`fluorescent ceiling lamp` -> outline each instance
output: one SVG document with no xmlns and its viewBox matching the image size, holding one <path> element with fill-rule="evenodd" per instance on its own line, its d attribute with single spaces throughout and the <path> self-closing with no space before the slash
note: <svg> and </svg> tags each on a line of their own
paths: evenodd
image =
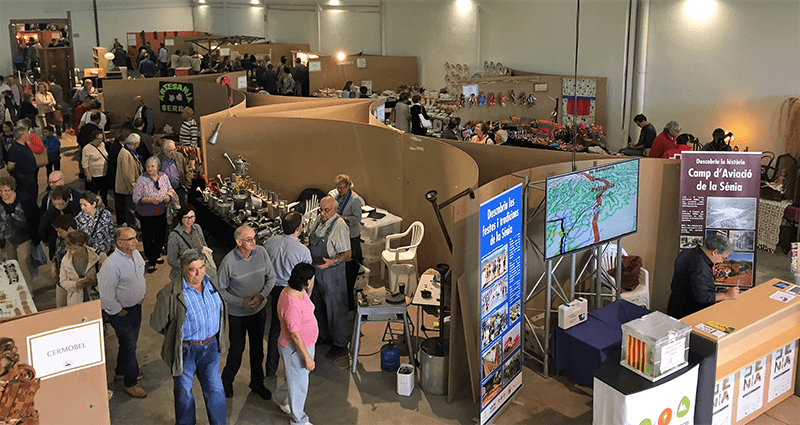
<svg viewBox="0 0 800 425">
<path fill-rule="evenodd" d="M 716 7 L 715 0 L 687 0 L 686 5 L 686 13 L 693 19 L 699 21 L 704 21 L 710 17 L 714 12 Z"/>
<path fill-rule="evenodd" d="M 330 0 L 329 4 L 333 6 L 337 6 L 341 4 L 340 3 L 339 0 Z"/>
<path fill-rule="evenodd" d="M 104 58 L 107 60 L 113 60 L 115 57 L 114 53 L 110 52 L 108 52 L 104 54 Z"/>
<path fill-rule="evenodd" d="M 465 13 L 469 11 L 471 6 L 471 0 L 456 0 L 456 5 L 459 11 L 463 13 Z"/>
</svg>

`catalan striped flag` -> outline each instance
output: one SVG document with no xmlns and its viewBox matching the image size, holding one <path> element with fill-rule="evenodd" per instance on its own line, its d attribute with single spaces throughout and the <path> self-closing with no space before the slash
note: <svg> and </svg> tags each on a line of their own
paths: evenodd
<svg viewBox="0 0 800 425">
<path fill-rule="evenodd" d="M 645 342 L 639 340 L 631 335 L 628 334 L 626 356 L 626 361 L 628 365 L 644 373 L 646 372 L 647 358 L 647 347 Z"/>
</svg>

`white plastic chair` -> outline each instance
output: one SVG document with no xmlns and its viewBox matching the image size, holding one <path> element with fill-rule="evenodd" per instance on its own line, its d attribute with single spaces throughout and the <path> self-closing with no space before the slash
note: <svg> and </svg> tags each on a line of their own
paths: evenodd
<svg viewBox="0 0 800 425">
<path fill-rule="evenodd" d="M 631 291 L 621 291 L 621 298 L 632 303 L 643 307 L 649 309 L 649 272 L 642 266 L 639 273 L 639 285 Z M 604 284 L 607 284 L 614 288 L 616 287 L 615 276 L 612 276 L 608 271 L 616 266 L 617 244 L 609 244 L 601 248 L 602 253 L 600 258 L 601 278 Z M 622 256 L 628 255 L 624 248 L 622 248 Z"/>
<path fill-rule="evenodd" d="M 422 222 L 414 221 L 405 232 L 397 234 L 387 235 L 385 239 L 386 241 L 385 250 L 382 251 L 381 256 L 382 261 L 381 268 L 381 280 L 383 281 L 385 274 L 385 270 L 393 264 L 404 263 L 414 265 L 415 270 L 419 270 L 417 263 L 417 249 L 424 235 L 424 226 Z M 411 233 L 411 241 L 409 245 L 395 248 L 390 247 L 393 240 L 400 239 L 409 235 Z"/>
</svg>

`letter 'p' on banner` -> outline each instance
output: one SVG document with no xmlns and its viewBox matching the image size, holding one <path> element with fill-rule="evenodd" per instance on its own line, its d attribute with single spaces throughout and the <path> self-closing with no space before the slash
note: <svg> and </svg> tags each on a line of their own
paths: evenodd
<svg viewBox="0 0 800 425">
<path fill-rule="evenodd" d="M 681 166 L 679 210 L 680 236 L 679 250 L 690 249 L 702 244 L 707 237 L 718 233 L 729 238 L 735 251 L 723 263 L 715 264 L 713 270 L 716 286 L 739 286 L 746 290 L 754 285 L 757 218 L 760 188 L 761 152 L 691 152 L 681 153 Z"/>
</svg>

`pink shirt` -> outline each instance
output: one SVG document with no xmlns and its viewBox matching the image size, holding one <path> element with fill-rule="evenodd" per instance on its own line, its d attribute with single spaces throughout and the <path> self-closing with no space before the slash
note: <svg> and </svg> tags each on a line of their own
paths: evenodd
<svg viewBox="0 0 800 425">
<path fill-rule="evenodd" d="M 314 313 L 314 306 L 307 293 L 302 291 L 303 296 L 302 300 L 296 298 L 283 290 L 280 294 L 278 302 L 278 313 L 281 325 L 281 330 L 278 341 L 283 347 L 288 346 L 291 341 L 291 333 L 298 331 L 307 349 L 314 346 L 317 340 L 319 331 L 317 322 Z"/>
</svg>

